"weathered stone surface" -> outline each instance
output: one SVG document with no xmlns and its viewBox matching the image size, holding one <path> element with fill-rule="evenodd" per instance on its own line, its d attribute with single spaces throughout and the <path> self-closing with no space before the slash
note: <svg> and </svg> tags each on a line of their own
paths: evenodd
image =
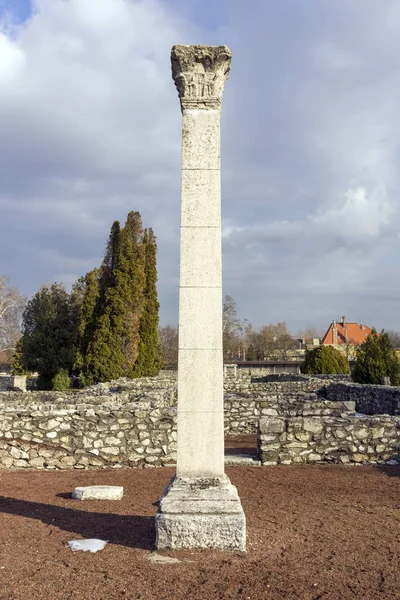
<svg viewBox="0 0 400 600">
<path fill-rule="evenodd" d="M 28 468 L 86 469 L 111 467 L 115 464 L 140 467 L 148 466 L 144 459 L 156 448 L 163 448 L 154 465 L 172 464 L 176 457 L 176 373 L 160 373 L 159 377 L 112 382 L 73 392 L 0 392 L 0 429 L 2 437 L 0 444 L 0 469 L 15 468 L 15 460 L 28 460 Z M 276 451 L 286 442 L 307 440 L 301 436 L 314 436 L 316 445 L 328 434 L 327 447 L 332 446 L 330 438 L 335 437 L 342 454 L 369 454 L 369 461 L 383 462 L 385 453 L 398 452 L 399 417 L 380 415 L 365 418 L 364 426 L 361 417 L 348 417 L 354 410 L 354 401 L 350 401 L 347 416 L 345 414 L 346 402 L 318 398 L 315 393 L 330 380 L 302 375 L 298 381 L 283 376 L 253 384 L 249 375 L 239 373 L 237 379 L 224 379 L 225 395 L 224 412 L 226 433 L 235 434 L 253 433 L 257 431 L 261 411 L 270 408 L 277 411 L 281 419 L 279 429 L 291 422 L 290 432 L 272 432 L 262 434 L 272 463 L 277 457 Z M 337 423 L 329 424 L 320 435 L 307 432 L 298 424 L 306 413 L 313 419 L 318 412 L 321 417 L 334 416 Z M 105 454 L 98 458 L 91 453 L 106 447 L 105 439 L 110 436 L 115 437 L 122 442 L 112 447 L 115 454 Z M 358 422 L 372 434 L 364 440 L 357 440 L 354 435 Z M 397 388 L 387 388 L 383 386 L 365 386 L 374 388 L 374 394 L 396 395 Z M 86 464 L 62 462 L 62 456 L 70 456 L 77 460 L 83 454 L 96 459 L 86 458 Z M 11 448 L 24 453 L 28 453 L 29 458 L 12 457 Z M 40 425 L 55 421 L 54 430 L 40 429 Z M 55 430 L 59 436 L 48 439 L 45 434 Z M 38 457 L 48 459 L 56 458 L 56 462 L 35 461 Z M 354 393 L 361 395 L 362 387 L 355 384 Z M 298 459 L 293 452 L 292 462 Z M 65 452 L 61 455 L 56 454 L 61 450 Z"/>
<path fill-rule="evenodd" d="M 274 433 L 278 433 L 283 432 L 285 427 L 285 423 L 283 419 L 279 418 L 280 419 L 272 418 L 268 418 L 260 420 L 260 431 L 265 434 Z"/>
<path fill-rule="evenodd" d="M 78 500 L 121 500 L 123 496 L 123 487 L 121 486 L 96 485 L 92 486 L 80 487 L 75 488 L 72 494 L 72 498 Z"/>
<path fill-rule="evenodd" d="M 245 551 L 246 545 L 246 531 L 245 518 L 236 489 L 225 476 L 217 479 L 185 478 L 174 478 L 169 487 L 164 492 L 156 517 L 156 548 L 161 549 L 204 548 L 217 548 L 225 550 L 232 550 Z"/>
<path fill-rule="evenodd" d="M 287 432 L 283 435 L 272 436 L 269 431 L 269 419 L 261 418 L 258 441 L 261 463 L 265 465 L 277 460 L 280 464 L 287 464 L 303 462 L 322 462 L 353 463 L 384 462 L 388 454 L 392 454 L 400 446 L 400 417 L 382 415 L 368 416 L 353 416 L 339 417 L 335 416 L 306 417 L 308 418 L 295 417 L 281 418 L 282 426 Z"/>
<path fill-rule="evenodd" d="M 206 109 L 220 109 L 224 84 L 229 74 L 231 58 L 231 51 L 225 46 L 177 45 L 172 48 L 171 54 L 172 76 L 176 85 L 181 103 L 182 110 L 187 109 L 197 110 Z"/>
<path fill-rule="evenodd" d="M 321 432 L 323 428 L 322 423 L 321 425 L 320 419 L 316 418 L 305 418 L 304 421 L 304 429 L 305 431 L 317 434 Z"/>
<path fill-rule="evenodd" d="M 327 398 L 332 400 L 347 401 L 355 401 L 356 412 L 368 415 L 379 414 L 400 415 L 400 388 L 380 385 L 364 385 L 352 383 L 338 382 L 328 384 L 325 393 Z"/>
<path fill-rule="evenodd" d="M 220 110 L 223 86 L 229 72 L 231 53 L 226 47 L 192 46 L 174 46 L 171 54 L 172 74 L 179 93 L 183 116 L 182 159 L 182 177 L 180 253 L 178 409 L 177 476 L 163 495 L 156 518 L 157 548 L 213 548 L 245 550 L 245 518 L 236 490 L 224 474 L 224 419 L 222 333 L 222 283 L 220 197 L 219 171 L 220 165 Z"/>
</svg>

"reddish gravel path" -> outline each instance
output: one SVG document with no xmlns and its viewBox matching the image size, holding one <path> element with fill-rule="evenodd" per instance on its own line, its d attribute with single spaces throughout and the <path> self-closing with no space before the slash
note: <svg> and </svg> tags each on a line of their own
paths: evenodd
<svg viewBox="0 0 400 600">
<path fill-rule="evenodd" d="M 155 504 L 173 473 L 172 469 L 124 470 L 89 472 L 0 472 L 0 600 L 162 600 L 266 599 L 271 600 L 400 600 L 399 545 L 400 468 L 330 466 L 288 466 L 257 468 L 237 467 L 226 469 L 233 483 L 238 487 L 247 518 L 248 530 L 248 552 L 244 555 L 211 551 L 169 553 L 183 562 L 171 565 L 150 564 L 146 557 L 153 548 Z M 74 486 L 91 484 L 125 485 L 125 498 L 119 502 L 79 502 L 69 498 Z M 94 537 L 111 540 L 104 550 L 96 554 L 73 552 L 64 546 L 67 540 Z"/>
</svg>

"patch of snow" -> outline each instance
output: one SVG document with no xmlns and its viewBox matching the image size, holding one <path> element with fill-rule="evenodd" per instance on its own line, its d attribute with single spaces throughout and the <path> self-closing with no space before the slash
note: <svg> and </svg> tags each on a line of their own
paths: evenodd
<svg viewBox="0 0 400 600">
<path fill-rule="evenodd" d="M 104 541 L 99 539 L 94 538 L 92 539 L 75 540 L 67 542 L 67 546 L 73 551 L 89 551 L 94 553 L 100 550 L 103 550 L 105 546 L 108 541 Z"/>
</svg>

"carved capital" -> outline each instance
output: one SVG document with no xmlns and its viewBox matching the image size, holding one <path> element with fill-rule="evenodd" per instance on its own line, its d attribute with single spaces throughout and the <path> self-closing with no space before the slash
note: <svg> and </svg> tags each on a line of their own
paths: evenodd
<svg viewBox="0 0 400 600">
<path fill-rule="evenodd" d="M 171 56 L 172 75 L 180 98 L 182 110 L 191 108 L 204 109 L 220 109 L 224 84 L 229 75 L 231 60 L 231 51 L 225 46 L 185 45 L 176 45 L 172 47 Z"/>
</svg>

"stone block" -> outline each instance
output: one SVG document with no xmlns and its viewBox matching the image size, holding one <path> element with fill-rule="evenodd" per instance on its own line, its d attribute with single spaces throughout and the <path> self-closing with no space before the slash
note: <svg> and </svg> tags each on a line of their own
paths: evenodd
<svg viewBox="0 0 400 600">
<path fill-rule="evenodd" d="M 364 440 L 368 438 L 369 432 L 367 428 L 363 428 L 355 430 L 354 435 L 357 439 L 362 440 Z"/>
<path fill-rule="evenodd" d="M 72 456 L 65 456 L 60 459 L 63 464 L 67 466 L 72 466 L 76 463 L 76 459 Z"/>
<path fill-rule="evenodd" d="M 224 442 L 223 411 L 201 411 L 185 412 L 178 409 L 178 475 L 185 477 L 215 477 L 224 472 Z"/>
<path fill-rule="evenodd" d="M 123 487 L 121 486 L 96 485 L 92 486 L 80 487 L 75 488 L 72 494 L 72 498 L 78 500 L 121 500 L 123 496 Z"/>
<path fill-rule="evenodd" d="M 181 287 L 179 297 L 179 317 L 180 321 L 179 330 L 179 349 L 197 349 L 201 350 L 222 349 L 222 314 L 221 310 L 222 300 L 222 287 Z M 221 363 L 221 380 L 222 378 L 222 361 Z M 202 323 L 201 328 L 197 323 Z"/>
<path fill-rule="evenodd" d="M 184 112 L 182 128 L 183 132 L 182 137 L 182 171 L 187 170 L 219 170 L 220 166 L 220 110 L 191 110 Z"/>
<path fill-rule="evenodd" d="M 265 419 L 261 419 L 259 424 L 261 434 L 280 433 L 285 430 L 285 420 L 282 418 L 269 418 Z"/>
<path fill-rule="evenodd" d="M 311 432 L 304 431 L 300 431 L 295 433 L 295 438 L 298 440 L 302 442 L 306 442 L 310 440 L 311 438 Z"/>
<path fill-rule="evenodd" d="M 221 286 L 221 232 L 220 228 L 215 226 L 206 228 L 202 227 L 191 227 L 181 228 L 181 238 L 180 242 L 181 252 L 180 275 L 180 285 L 185 287 L 190 286 L 200 287 L 205 286 L 216 287 Z"/>
<path fill-rule="evenodd" d="M 309 462 L 314 462 L 321 461 L 322 459 L 321 455 L 316 453 L 310 453 L 307 458 Z"/>
<path fill-rule="evenodd" d="M 18 459 L 29 459 L 29 454 L 26 452 L 20 449 L 13 446 L 10 449 L 10 454 L 13 458 Z"/>
<path fill-rule="evenodd" d="M 30 459 L 29 464 L 31 467 L 38 468 L 43 468 L 45 460 L 43 457 L 36 457 L 38 458 L 34 458 Z"/>
<path fill-rule="evenodd" d="M 179 353 L 179 359 L 180 371 L 178 384 L 179 402 L 179 411 L 193 411 L 194 408 L 201 409 L 205 412 L 223 412 L 223 383 L 222 360 L 222 347 L 213 349 L 180 348 Z M 192 377 L 194 372 L 196 372 L 196 378 Z M 192 399 L 196 399 L 195 403 Z"/>
<path fill-rule="evenodd" d="M 318 434 L 322 432 L 323 428 L 323 424 L 319 418 L 313 418 L 307 417 L 309 418 L 304 418 L 304 422 L 303 424 L 304 430 L 310 432 L 314 434 Z"/>
<path fill-rule="evenodd" d="M 0 455 L 0 463 L 3 467 L 8 468 L 10 468 L 13 464 L 14 460 L 10 455 L 6 454 L 4 455 Z"/>
<path fill-rule="evenodd" d="M 246 527 L 245 518 L 236 489 L 230 482 L 228 478 L 224 477 L 212 479 L 206 478 L 174 478 L 168 488 L 164 491 L 156 517 L 156 549 L 213 548 L 227 550 L 246 551 Z"/>
<path fill-rule="evenodd" d="M 356 453 L 351 456 L 352 460 L 357 463 L 367 462 L 369 459 L 368 455 L 366 454 Z"/>
<path fill-rule="evenodd" d="M 221 222 L 220 191 L 220 174 L 218 170 L 183 170 L 181 182 L 181 227 L 195 226 L 200 227 L 213 227 L 220 226 Z"/>
</svg>

